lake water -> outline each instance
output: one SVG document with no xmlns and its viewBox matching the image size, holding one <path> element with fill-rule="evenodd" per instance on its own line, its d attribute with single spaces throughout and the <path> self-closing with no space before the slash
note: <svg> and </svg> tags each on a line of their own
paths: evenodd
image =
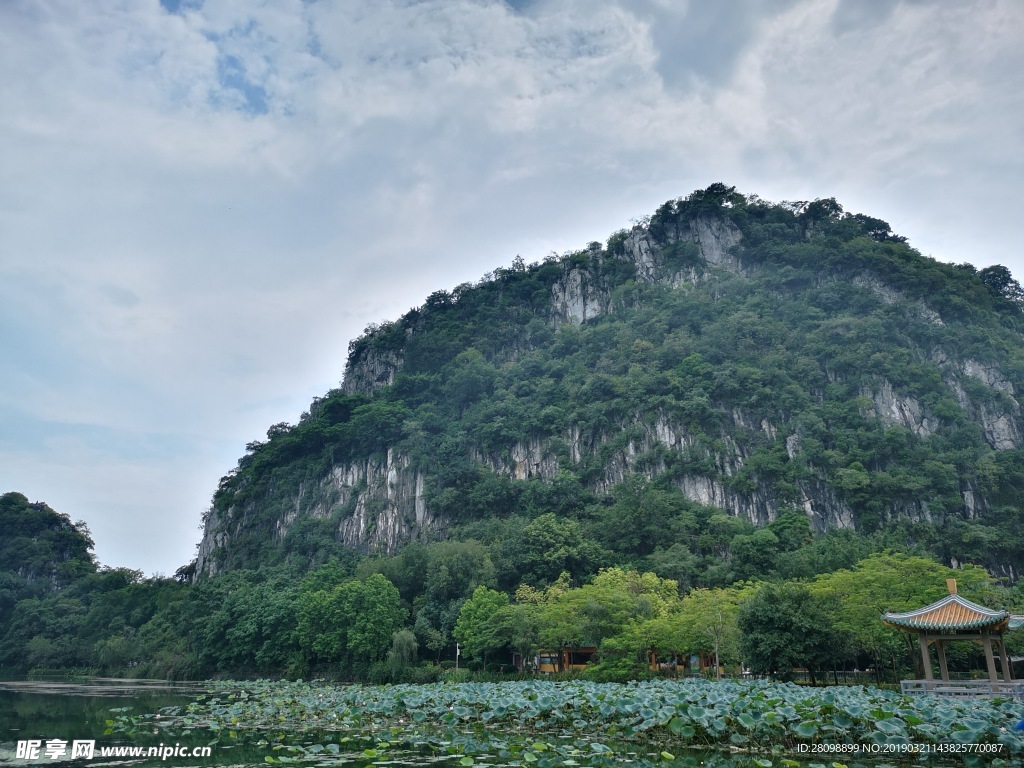
<svg viewBox="0 0 1024 768">
<path fill-rule="evenodd" d="M 319 756 L 294 756 L 279 745 L 337 741 L 339 735 L 319 732 L 273 733 L 247 731 L 242 723 L 236 731 L 173 727 L 173 735 L 146 727 L 129 736 L 119 732 L 111 732 L 108 722 L 124 715 L 157 713 L 167 707 L 183 707 L 208 691 L 207 684 L 91 678 L 79 680 L 0 680 L 0 766 L 43 766 L 61 763 L 63 768 L 129 766 L 144 768 L 177 768 L 227 766 L 234 768 L 268 768 L 268 759 L 306 765 L 344 765 L 348 768 L 382 768 L 386 766 L 430 766 L 434 768 L 463 768 L 455 757 L 407 749 L 391 750 L 388 759 L 365 756 L 363 748 L 375 746 L 376 740 L 364 742 L 356 738 L 342 750 L 336 748 Z M 92 756 L 75 755 L 75 741 L 92 743 Z M 141 749 L 141 756 L 131 756 L 125 751 Z M 210 756 L 193 756 L 204 749 Z M 146 754 L 153 747 L 156 757 Z"/>
<path fill-rule="evenodd" d="M 127 707 L 138 713 L 155 712 L 164 707 L 185 705 L 206 688 L 196 684 L 177 684 L 160 681 L 92 679 L 82 681 L 0 680 L 0 765 L 43 765 L 57 763 L 89 765 L 192 765 L 237 764 L 237 760 L 225 760 L 212 749 L 208 759 L 189 759 L 169 756 L 167 760 L 103 755 L 103 749 L 160 746 L 163 741 L 158 734 L 140 734 L 127 739 L 118 735 L 105 733 L 112 709 Z M 174 740 L 189 749 L 209 743 L 209 734 L 195 732 L 190 738 Z M 94 742 L 92 758 L 73 756 L 74 741 Z M 39 742 L 36 756 L 23 748 L 24 756 L 17 755 L 19 742 Z M 264 764 L 264 753 L 251 755 L 254 764 Z"/>
</svg>

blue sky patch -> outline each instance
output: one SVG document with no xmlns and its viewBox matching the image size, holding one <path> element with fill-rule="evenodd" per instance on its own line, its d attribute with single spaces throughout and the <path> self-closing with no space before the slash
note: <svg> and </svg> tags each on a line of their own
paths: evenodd
<svg viewBox="0 0 1024 768">
<path fill-rule="evenodd" d="M 251 82 L 246 76 L 244 64 L 237 57 L 230 55 L 221 55 L 218 60 L 218 79 L 223 88 L 239 91 L 244 97 L 246 106 L 245 111 L 255 114 L 266 114 L 268 110 L 266 90 L 261 85 Z"/>
<path fill-rule="evenodd" d="M 179 14 L 186 10 L 197 9 L 202 6 L 202 0 L 159 0 L 160 4 L 168 13 L 175 14 Z"/>
</svg>

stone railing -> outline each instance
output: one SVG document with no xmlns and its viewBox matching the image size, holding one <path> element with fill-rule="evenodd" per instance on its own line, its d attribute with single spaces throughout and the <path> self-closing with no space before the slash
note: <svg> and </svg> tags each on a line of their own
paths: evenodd
<svg viewBox="0 0 1024 768">
<path fill-rule="evenodd" d="M 1024 681 L 956 680 L 901 680 L 901 693 L 914 695 L 926 693 L 943 696 L 986 696 L 1024 699 Z"/>
</svg>

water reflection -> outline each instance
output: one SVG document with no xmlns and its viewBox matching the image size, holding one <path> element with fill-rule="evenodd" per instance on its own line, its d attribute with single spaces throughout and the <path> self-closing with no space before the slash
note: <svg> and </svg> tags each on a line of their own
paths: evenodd
<svg viewBox="0 0 1024 768">
<path fill-rule="evenodd" d="M 200 684 L 177 684 L 164 681 L 101 679 L 75 680 L 0 680 L 0 764 L 25 765 L 40 765 L 57 762 L 73 762 L 70 757 L 70 745 L 75 740 L 94 740 L 98 756 L 101 747 L 123 746 L 130 743 L 115 735 L 105 733 L 112 708 L 129 707 L 138 712 L 155 712 L 164 707 L 186 705 L 206 689 Z M 43 754 L 36 760 L 18 759 L 17 754 L 17 741 L 38 740 L 44 745 L 49 740 L 59 740 L 68 742 L 68 754 L 50 759 Z M 103 761 L 96 757 L 88 764 L 122 764 L 129 761 Z"/>
</svg>

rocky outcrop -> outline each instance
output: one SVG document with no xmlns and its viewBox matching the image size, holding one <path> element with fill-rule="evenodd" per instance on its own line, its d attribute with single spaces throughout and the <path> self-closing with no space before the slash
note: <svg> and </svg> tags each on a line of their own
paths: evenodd
<svg viewBox="0 0 1024 768">
<path fill-rule="evenodd" d="M 972 360 L 957 363 L 940 350 L 935 350 L 931 358 L 943 368 L 945 381 L 962 409 L 981 425 L 985 441 L 996 450 L 1014 450 L 1024 446 L 1024 428 L 1021 417 L 1021 407 L 1012 384 L 997 367 Z M 970 393 L 965 385 L 968 378 L 981 383 L 991 391 L 980 397 Z"/>
<path fill-rule="evenodd" d="M 676 287 L 685 283 L 698 284 L 703 272 L 694 264 L 679 266 L 670 258 L 669 251 L 677 244 L 693 242 L 704 263 L 738 273 L 742 267 L 736 248 L 743 238 L 740 230 L 727 218 L 703 215 L 688 221 L 675 221 L 672 227 L 659 229 L 660 238 L 655 236 L 648 225 L 638 225 L 626 235 L 620 257 L 634 264 L 637 282 L 666 285 Z M 552 285 L 552 314 L 557 322 L 580 323 L 611 311 L 611 289 L 599 278 L 599 269 L 575 266 L 567 268 L 565 276 Z M 595 265 L 608 256 L 593 249 L 590 254 Z"/>
<path fill-rule="evenodd" d="M 649 230 L 645 227 L 637 226 L 630 232 L 624 244 L 624 248 L 627 258 L 633 262 L 636 268 L 637 279 L 639 282 L 658 283 L 664 279 L 664 271 L 662 263 L 658 256 L 658 247 L 654 244 Z"/>
<path fill-rule="evenodd" d="M 667 470 L 664 463 L 651 459 L 651 453 L 658 446 L 677 452 L 697 452 L 703 455 L 715 469 L 714 474 L 685 473 L 673 480 L 673 484 L 689 500 L 699 504 L 718 507 L 729 514 L 742 518 L 756 525 L 764 525 L 774 520 L 782 507 L 791 505 L 780 500 L 767 484 L 759 483 L 750 491 L 735 490 L 731 480 L 744 468 L 748 454 L 729 434 L 722 435 L 718 442 L 725 449 L 717 454 L 705 447 L 683 426 L 674 422 L 663 413 L 646 425 L 638 422 L 632 426 L 643 425 L 644 437 L 630 442 L 622 449 L 611 453 L 607 458 L 604 475 L 593 488 L 599 493 L 608 493 L 631 474 L 640 474 L 652 478 Z M 853 510 L 822 480 L 810 478 L 800 482 L 801 503 L 816 530 L 854 527 Z M 776 441 L 780 427 L 736 409 L 732 414 L 733 424 L 763 435 L 761 440 Z M 782 441 L 793 457 L 799 453 L 799 436 L 792 434 Z M 581 444 L 578 431 L 570 430 L 570 453 L 575 457 L 584 451 L 571 449 Z M 589 442 L 583 450 L 611 442 L 607 437 Z"/>
<path fill-rule="evenodd" d="M 944 325 L 940 315 L 929 307 L 924 302 L 911 300 L 900 291 L 892 287 L 879 277 L 869 272 L 865 272 L 856 276 L 851 280 L 852 284 L 869 290 L 887 304 L 900 305 L 906 306 L 912 316 L 931 324 L 938 325 Z"/>
<path fill-rule="evenodd" d="M 335 467 L 325 481 L 325 490 L 335 492 L 335 500 L 329 505 L 319 505 L 312 513 L 326 516 L 345 507 L 354 499 L 355 507 L 351 515 L 342 519 L 338 529 L 338 539 L 347 545 L 364 550 L 393 554 L 400 544 L 413 538 L 416 532 L 431 528 L 435 522 L 424 501 L 424 477 L 420 472 L 411 468 L 409 458 L 389 450 L 384 460 L 372 459 L 359 464 Z"/>
<path fill-rule="evenodd" d="M 317 484 L 301 483 L 297 492 L 286 499 L 281 515 L 273 523 L 272 536 L 279 541 L 283 540 L 299 516 L 318 518 L 339 518 L 336 534 L 337 541 L 366 552 L 393 554 L 401 544 L 416 537 L 420 532 L 440 528 L 440 523 L 429 511 L 424 499 L 425 479 L 422 473 L 412 467 L 408 457 L 389 450 L 386 457 L 336 465 Z M 222 516 L 213 511 L 208 519 L 197 557 L 197 574 L 213 575 L 221 569 L 219 554 L 229 547 L 233 537 L 250 516 L 251 509 L 232 507 Z"/>
<path fill-rule="evenodd" d="M 350 358 L 346 366 L 341 389 L 347 394 L 368 394 L 379 387 L 391 385 L 405 358 L 402 351 L 368 347 L 359 354 Z"/>
<path fill-rule="evenodd" d="M 836 494 L 834 490 L 821 480 L 805 480 L 799 484 L 801 499 L 800 504 L 807 514 L 813 528 L 817 531 L 822 532 L 832 529 L 851 529 L 855 527 L 853 511 L 849 505 Z"/>
<path fill-rule="evenodd" d="M 933 434 L 939 427 L 939 421 L 913 397 L 898 394 L 888 380 L 884 379 L 879 383 L 873 385 L 865 384 L 861 390 L 861 395 L 871 400 L 873 405 L 867 410 L 869 414 L 887 423 L 904 426 L 918 436 L 927 437 Z"/>
<path fill-rule="evenodd" d="M 1016 399 L 1013 384 L 994 366 L 981 364 L 973 360 L 957 362 L 941 350 L 934 350 L 930 359 L 943 369 L 945 382 L 963 411 L 981 426 L 986 442 L 996 450 L 1012 450 L 1024 446 L 1024 429 L 1022 425 L 1020 404 Z M 884 379 L 879 382 L 865 382 L 861 388 L 861 396 L 871 401 L 867 413 L 885 422 L 905 427 L 920 437 L 929 437 L 937 431 L 940 425 L 939 420 L 914 397 L 897 392 L 889 381 Z M 971 395 L 964 385 L 965 377 L 977 380 L 992 390 L 990 396 L 981 398 Z"/>
<path fill-rule="evenodd" d="M 902 521 L 914 523 L 933 523 L 934 521 L 928 502 L 922 499 L 916 500 L 894 500 L 884 511 L 884 519 L 888 522 L 895 522 Z"/>
<path fill-rule="evenodd" d="M 690 230 L 694 241 L 698 246 L 702 256 L 707 263 L 724 268 L 729 271 L 738 273 L 742 270 L 740 260 L 734 249 L 741 241 L 742 235 L 737 227 L 726 219 L 718 217 L 701 216 L 690 221 Z"/>
<path fill-rule="evenodd" d="M 664 242 L 657 241 L 647 226 L 637 226 L 631 231 L 624 243 L 625 257 L 634 263 L 638 281 L 676 286 L 686 282 L 696 284 L 699 279 L 699 272 L 692 267 L 681 269 L 672 265 L 665 252 L 666 246 L 688 241 L 695 243 L 704 262 L 737 273 L 741 272 L 741 263 L 735 247 L 742 241 L 742 234 L 735 224 L 724 218 L 704 215 L 680 224 L 664 233 Z"/>
<path fill-rule="evenodd" d="M 1024 447 L 1024 424 L 1013 384 L 996 366 L 969 359 L 959 361 L 942 348 L 935 348 L 927 358 L 942 369 L 944 381 L 965 413 L 981 426 L 985 440 L 994 450 L 1009 450 Z M 887 423 L 903 425 L 921 437 L 930 436 L 939 428 L 939 421 L 914 398 L 896 392 L 888 380 L 877 384 L 864 384 L 860 394 L 872 400 L 871 413 Z M 934 325 L 944 325 L 940 316 L 921 301 L 913 301 L 874 274 L 865 272 L 852 278 L 852 284 L 869 290 L 888 304 L 904 305 L 912 317 Z M 967 378 L 983 383 L 992 393 L 985 397 L 972 396 L 964 385 Z"/>
<path fill-rule="evenodd" d="M 704 476 L 694 475 L 685 475 L 673 483 L 688 500 L 704 505 L 719 507 L 731 515 L 743 518 L 756 525 L 763 526 L 773 521 L 777 516 L 779 509 L 778 499 L 765 488 L 760 487 L 749 493 L 737 493 L 729 489 L 721 482 Z"/>
<path fill-rule="evenodd" d="M 971 485 L 961 489 L 961 495 L 964 501 L 964 506 L 968 519 L 974 519 L 983 511 L 982 504 L 980 502 L 982 498 Z"/>
<path fill-rule="evenodd" d="M 1012 450 L 1020 448 L 1022 444 L 1022 439 L 1019 415 L 1019 407 L 1012 413 L 999 409 L 994 409 L 981 403 L 978 407 L 978 417 L 983 429 L 985 439 L 995 450 Z"/>
<path fill-rule="evenodd" d="M 799 435 L 794 433 L 788 436 L 785 441 L 786 452 L 791 462 L 793 460 L 802 453 L 801 440 Z"/>
<path fill-rule="evenodd" d="M 226 527 L 227 521 L 213 507 L 206 516 L 204 522 L 203 536 L 198 546 L 194 578 L 198 576 L 214 576 L 221 570 L 221 560 L 231 542 L 231 537 Z"/>
<path fill-rule="evenodd" d="M 552 314 L 557 322 L 566 322 L 578 324 L 608 312 L 610 308 L 610 290 L 595 276 L 594 271 L 577 267 L 568 270 L 564 278 L 555 282 L 552 287 Z"/>
<path fill-rule="evenodd" d="M 497 473 L 518 480 L 536 479 L 551 480 L 557 477 L 559 469 L 558 459 L 550 449 L 549 441 L 535 438 L 526 443 L 517 443 L 501 456 L 488 455 L 472 449 L 470 455 L 472 460 L 487 467 Z"/>
<path fill-rule="evenodd" d="M 983 364 L 973 360 L 965 360 L 962 365 L 962 370 L 964 374 L 980 381 L 990 387 L 1006 395 L 1012 399 L 1016 395 L 1012 384 L 995 366 Z"/>
</svg>

